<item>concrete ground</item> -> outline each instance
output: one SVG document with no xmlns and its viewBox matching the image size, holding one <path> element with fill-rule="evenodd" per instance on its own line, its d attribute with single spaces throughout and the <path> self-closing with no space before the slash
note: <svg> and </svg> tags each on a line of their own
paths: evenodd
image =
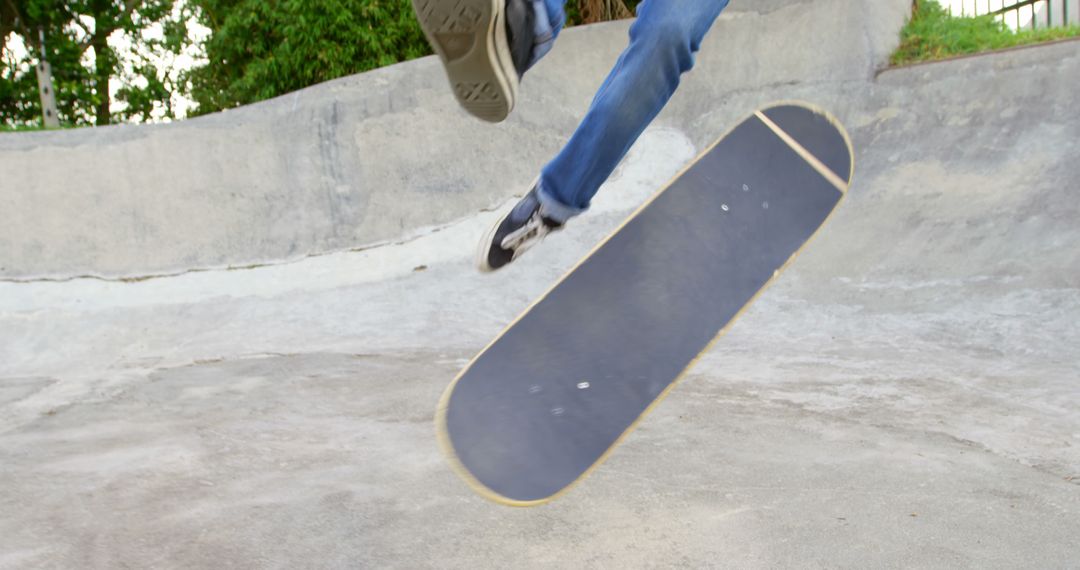
<svg viewBox="0 0 1080 570">
<path fill-rule="evenodd" d="M 1080 121 L 1072 79 L 1080 76 L 1080 41 L 880 72 L 909 1 L 776 0 L 731 5 L 680 92 L 604 188 L 592 211 L 506 272 L 484 277 L 470 268 L 472 245 L 570 131 L 625 40 L 625 22 L 571 30 L 524 85 L 526 96 L 513 119 L 500 126 L 477 125 L 456 111 L 437 64 L 429 58 L 338 81 L 225 114 L 166 125 L 0 136 L 0 449 L 0 568 L 377 568 L 876 567 L 1064 568 L 1080 566 L 1080 205 Z M 439 395 L 463 364 L 634 208 L 726 128 L 761 104 L 780 99 L 804 99 L 834 111 L 851 131 L 857 156 L 853 189 L 827 228 L 595 474 L 553 504 L 527 510 L 497 506 L 474 495 L 448 468 L 434 439 L 433 414 Z"/>
</svg>

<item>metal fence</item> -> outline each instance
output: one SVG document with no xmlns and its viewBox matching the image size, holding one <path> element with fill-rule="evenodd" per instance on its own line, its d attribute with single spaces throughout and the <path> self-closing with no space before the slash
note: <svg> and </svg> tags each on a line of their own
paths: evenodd
<svg viewBox="0 0 1080 570">
<path fill-rule="evenodd" d="M 1080 0 L 954 0 L 950 2 L 946 0 L 941 3 L 948 6 L 952 14 L 969 16 L 991 14 L 1003 20 L 1013 30 L 1059 27 L 1070 25 L 1080 25 Z"/>
</svg>

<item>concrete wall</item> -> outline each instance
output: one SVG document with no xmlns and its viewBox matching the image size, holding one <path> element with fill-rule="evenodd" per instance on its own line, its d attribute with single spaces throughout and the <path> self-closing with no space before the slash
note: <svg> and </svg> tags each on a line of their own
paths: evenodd
<svg viewBox="0 0 1080 570">
<path fill-rule="evenodd" d="M 58 132 L 0 134 L 0 278 L 24 280 L 96 276 L 114 278 L 176 273 L 193 269 L 268 263 L 405 238 L 418 228 L 447 223 L 501 202 L 524 188 L 569 135 L 625 43 L 626 21 L 566 31 L 553 53 L 524 80 L 524 97 L 511 120 L 495 126 L 473 120 L 456 107 L 437 61 L 426 58 L 327 83 L 244 108 L 167 125 L 117 126 Z M 725 131 L 731 122 L 765 100 L 730 102 L 735 95 L 773 86 L 866 82 L 887 59 L 909 6 L 908 0 L 802 0 L 737 2 L 729 7 L 706 42 L 696 68 L 660 120 L 686 130 L 700 144 Z"/>
</svg>

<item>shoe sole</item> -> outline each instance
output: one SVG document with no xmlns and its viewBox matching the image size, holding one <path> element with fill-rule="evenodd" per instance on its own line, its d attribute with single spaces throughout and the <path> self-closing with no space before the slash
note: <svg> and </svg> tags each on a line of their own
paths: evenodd
<svg viewBox="0 0 1080 570">
<path fill-rule="evenodd" d="M 483 273 L 491 273 L 497 270 L 489 265 L 488 260 L 490 251 L 495 235 L 502 224 L 510 213 L 508 212 L 497 220 L 484 235 L 478 246 L 475 259 L 475 264 L 478 270 Z"/>
<path fill-rule="evenodd" d="M 518 86 L 518 78 L 512 59 L 505 27 L 505 15 L 504 0 L 412 0 L 413 9 L 427 40 L 442 62 L 456 98 L 465 110 L 476 117 L 491 122 L 499 122 L 507 118 L 515 103 Z"/>
</svg>

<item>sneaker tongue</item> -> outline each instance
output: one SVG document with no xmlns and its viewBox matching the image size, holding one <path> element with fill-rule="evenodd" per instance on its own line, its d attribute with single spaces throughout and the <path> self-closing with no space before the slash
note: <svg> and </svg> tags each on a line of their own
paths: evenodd
<svg viewBox="0 0 1080 570">
<path fill-rule="evenodd" d="M 506 0 L 506 29 L 510 46 L 511 56 L 516 70 L 519 76 L 523 75 L 529 63 L 532 53 L 534 38 L 533 26 L 535 17 L 531 2 L 527 0 Z"/>
<path fill-rule="evenodd" d="M 534 193 L 530 192 L 525 197 L 521 199 L 511 212 L 510 217 L 513 222 L 518 223 L 524 222 L 530 218 L 534 212 L 538 209 L 540 205 Z"/>
</svg>

